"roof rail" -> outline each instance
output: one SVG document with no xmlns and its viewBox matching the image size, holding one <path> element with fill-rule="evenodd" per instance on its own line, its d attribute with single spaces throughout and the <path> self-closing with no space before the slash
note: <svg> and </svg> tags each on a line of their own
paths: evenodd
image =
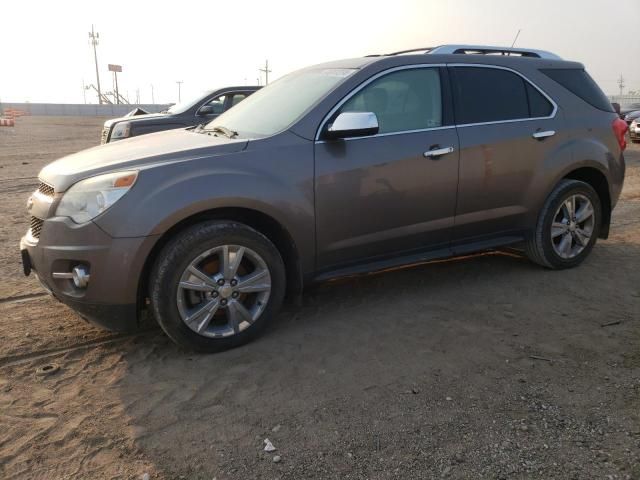
<svg viewBox="0 0 640 480">
<path fill-rule="evenodd" d="M 553 53 L 547 51 L 531 49 L 502 47 L 479 45 L 455 45 L 445 45 L 434 47 L 419 48 L 394 52 L 386 55 L 397 55 L 418 52 L 423 52 L 426 54 L 461 54 L 490 55 L 517 56 L 535 58 L 557 60 L 561 60 L 561 57 Z"/>
</svg>

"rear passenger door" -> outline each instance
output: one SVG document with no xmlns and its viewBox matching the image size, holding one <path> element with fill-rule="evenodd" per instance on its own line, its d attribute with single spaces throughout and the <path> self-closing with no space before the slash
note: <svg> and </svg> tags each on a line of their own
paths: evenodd
<svg viewBox="0 0 640 480">
<path fill-rule="evenodd" d="M 502 67 L 474 65 L 449 65 L 454 99 L 455 120 L 460 143 L 460 164 L 458 194 L 453 241 L 454 253 L 464 252 L 460 245 L 475 242 L 497 242 L 521 235 L 529 228 L 537 215 L 540 185 L 545 163 L 562 142 L 563 130 L 555 103 L 543 92 L 526 78 L 512 70 Z"/>
</svg>

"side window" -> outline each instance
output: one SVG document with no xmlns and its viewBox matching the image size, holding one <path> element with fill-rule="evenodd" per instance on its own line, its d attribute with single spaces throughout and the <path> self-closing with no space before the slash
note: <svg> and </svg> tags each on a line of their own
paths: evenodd
<svg viewBox="0 0 640 480">
<path fill-rule="evenodd" d="M 454 67 L 455 79 L 455 102 L 456 124 L 463 124 L 487 122 L 529 118 L 529 111 L 527 93 L 524 80 L 514 73 L 505 70 L 489 68 L 467 67 Z"/>
<path fill-rule="evenodd" d="M 233 94 L 229 107 L 230 108 L 234 106 L 239 103 L 247 97 L 247 95 L 243 93 L 239 93 L 237 94 Z"/>
<path fill-rule="evenodd" d="M 223 113 L 226 98 L 226 94 L 221 96 L 217 97 L 212 100 L 206 104 L 213 107 L 213 114 L 219 114 Z"/>
<path fill-rule="evenodd" d="M 417 68 L 393 72 L 375 80 L 365 87 L 346 102 L 335 115 L 344 112 L 372 112 L 377 115 L 379 126 L 379 133 L 391 133 L 437 127 L 442 126 L 442 104 L 440 78 L 439 70 L 435 68 Z"/>
<path fill-rule="evenodd" d="M 552 114 L 553 109 L 553 105 L 534 87 L 530 83 L 526 82 L 527 93 L 529 104 L 530 117 L 534 118 L 541 117 L 546 117 Z"/>
</svg>

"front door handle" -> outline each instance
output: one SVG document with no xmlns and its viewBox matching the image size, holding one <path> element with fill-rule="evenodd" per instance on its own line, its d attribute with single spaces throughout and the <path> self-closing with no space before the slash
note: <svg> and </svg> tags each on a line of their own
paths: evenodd
<svg viewBox="0 0 640 480">
<path fill-rule="evenodd" d="M 424 152 L 423 157 L 428 158 L 434 159 L 439 157 L 453 152 L 455 148 L 451 147 L 445 147 L 443 148 L 435 148 Z"/>
<path fill-rule="evenodd" d="M 533 139 L 542 140 L 549 137 L 554 136 L 556 132 L 552 130 L 547 130 L 549 131 L 538 131 L 532 134 Z"/>
</svg>

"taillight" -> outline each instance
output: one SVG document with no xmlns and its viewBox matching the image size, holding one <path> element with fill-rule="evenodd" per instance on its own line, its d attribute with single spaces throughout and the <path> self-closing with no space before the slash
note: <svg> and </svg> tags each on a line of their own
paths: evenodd
<svg viewBox="0 0 640 480">
<path fill-rule="evenodd" d="M 626 142 L 625 135 L 628 129 L 627 123 L 623 119 L 617 118 L 613 121 L 612 128 L 614 133 L 622 151 L 624 151 L 627 145 Z"/>
</svg>

